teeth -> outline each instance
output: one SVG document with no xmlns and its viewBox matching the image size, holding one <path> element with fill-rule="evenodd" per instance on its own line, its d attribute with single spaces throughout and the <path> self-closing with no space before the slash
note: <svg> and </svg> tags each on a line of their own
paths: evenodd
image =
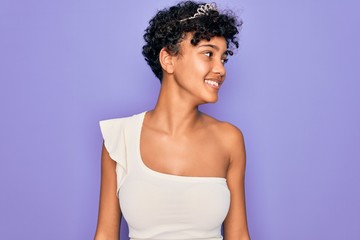
<svg viewBox="0 0 360 240">
<path fill-rule="evenodd" d="M 218 87 L 219 87 L 219 83 L 215 81 L 209 80 L 205 80 L 205 84 L 206 83 L 213 86 Z"/>
</svg>

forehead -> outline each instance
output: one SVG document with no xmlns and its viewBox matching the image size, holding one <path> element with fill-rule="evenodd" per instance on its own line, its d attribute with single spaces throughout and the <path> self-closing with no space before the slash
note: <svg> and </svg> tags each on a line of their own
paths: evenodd
<svg viewBox="0 0 360 240">
<path fill-rule="evenodd" d="M 225 52 L 227 49 L 227 45 L 226 41 L 224 37 L 215 36 L 210 39 L 209 41 L 205 39 L 198 41 L 200 42 L 196 45 L 195 46 L 191 44 L 191 40 L 193 36 L 192 34 L 187 34 L 183 39 L 180 44 L 180 48 L 183 50 L 191 49 L 195 49 L 204 46 L 208 46 L 212 45 L 216 47 L 216 49 L 214 48 L 216 50 L 221 52 Z"/>
</svg>

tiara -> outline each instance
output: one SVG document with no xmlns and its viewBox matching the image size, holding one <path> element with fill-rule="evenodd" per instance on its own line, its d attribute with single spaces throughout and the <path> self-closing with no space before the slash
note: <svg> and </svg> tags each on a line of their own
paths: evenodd
<svg viewBox="0 0 360 240">
<path fill-rule="evenodd" d="M 215 3 L 206 3 L 208 4 L 201 5 L 197 8 L 197 12 L 191 17 L 190 17 L 180 20 L 180 22 L 196 18 L 204 15 L 208 15 L 210 11 L 218 11 L 218 10 Z"/>
</svg>

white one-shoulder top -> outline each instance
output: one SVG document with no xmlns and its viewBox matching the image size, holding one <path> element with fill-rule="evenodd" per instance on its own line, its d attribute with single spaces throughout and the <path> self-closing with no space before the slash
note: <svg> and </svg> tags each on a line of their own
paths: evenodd
<svg viewBox="0 0 360 240">
<path fill-rule="evenodd" d="M 117 186 L 117 194 L 122 213 L 129 227 L 129 237 L 133 240 L 215 240 L 222 239 L 221 226 L 227 214 L 230 203 L 230 194 L 225 178 L 213 177 L 197 177 L 179 176 L 157 172 L 147 167 L 142 160 L 140 152 L 140 138 L 145 112 L 125 118 L 120 118 L 100 121 L 100 126 L 105 146 L 111 157 L 116 162 Z"/>
</svg>

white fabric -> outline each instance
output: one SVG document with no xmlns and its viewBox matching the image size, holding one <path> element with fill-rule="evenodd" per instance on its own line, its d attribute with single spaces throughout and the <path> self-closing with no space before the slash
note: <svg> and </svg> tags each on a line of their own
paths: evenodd
<svg viewBox="0 0 360 240">
<path fill-rule="evenodd" d="M 148 168 L 141 159 L 140 150 L 140 136 L 145 112 L 126 118 L 120 118 L 101 121 L 100 125 L 104 140 L 105 146 L 113 160 L 117 162 L 116 172 L 117 176 L 117 191 L 122 213 L 129 226 L 129 235 L 132 240 L 188 240 L 192 239 L 211 240 L 217 240 L 222 239 L 221 232 L 221 225 L 228 212 L 230 201 L 230 193 L 225 178 L 211 177 L 193 177 L 179 176 L 161 173 Z"/>
</svg>

